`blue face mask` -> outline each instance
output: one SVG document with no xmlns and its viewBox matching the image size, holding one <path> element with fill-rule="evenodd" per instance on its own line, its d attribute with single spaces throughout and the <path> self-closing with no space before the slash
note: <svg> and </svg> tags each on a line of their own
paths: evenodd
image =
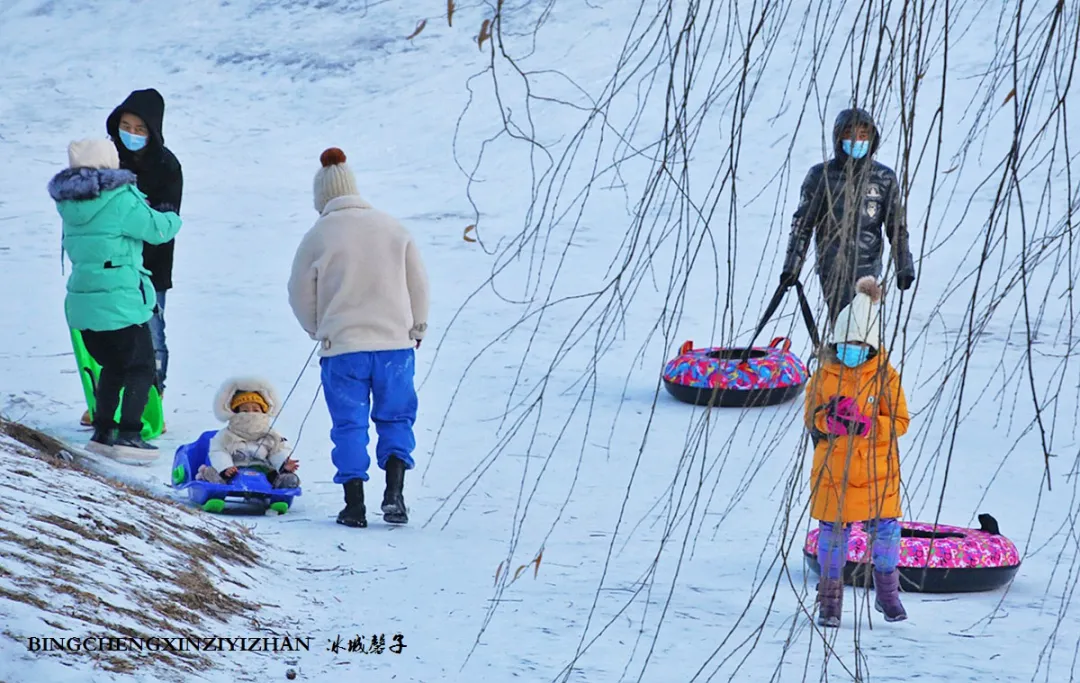
<svg viewBox="0 0 1080 683">
<path fill-rule="evenodd" d="M 845 153 L 855 159 L 860 159 L 864 157 L 868 154 L 870 147 L 870 141 L 866 140 L 860 141 L 845 139 L 842 142 L 842 148 Z"/>
<path fill-rule="evenodd" d="M 133 152 L 137 152 L 146 146 L 148 139 L 146 136 L 140 136 L 129 133 L 123 130 L 119 130 L 119 136 L 122 143 L 126 148 Z"/>
<path fill-rule="evenodd" d="M 840 343 L 836 345 L 837 357 L 841 363 L 850 368 L 854 368 L 866 362 L 869 358 L 870 350 L 868 347 L 854 344 Z"/>
</svg>

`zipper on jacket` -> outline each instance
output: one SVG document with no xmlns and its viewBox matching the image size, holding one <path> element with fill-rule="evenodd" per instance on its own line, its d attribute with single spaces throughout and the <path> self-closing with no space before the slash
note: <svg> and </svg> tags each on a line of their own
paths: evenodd
<svg viewBox="0 0 1080 683">
<path fill-rule="evenodd" d="M 149 303 L 147 298 L 144 281 L 140 277 L 140 285 L 139 283 L 140 292 L 142 296 L 144 305 Z"/>
</svg>

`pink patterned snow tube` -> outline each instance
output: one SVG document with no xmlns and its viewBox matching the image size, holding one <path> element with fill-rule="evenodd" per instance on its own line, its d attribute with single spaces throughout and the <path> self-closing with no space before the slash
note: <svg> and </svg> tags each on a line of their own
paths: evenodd
<svg viewBox="0 0 1080 683">
<path fill-rule="evenodd" d="M 662 376 L 665 387 L 675 398 L 688 403 L 726 407 L 766 406 L 779 404 L 798 396 L 810 376 L 804 363 L 790 351 L 790 340 L 780 337 L 772 340 L 768 347 L 740 348 L 693 348 L 693 341 L 687 341 L 680 348 L 678 356 L 666 363 Z M 746 362 L 741 362 L 744 354 L 748 356 Z"/>
<path fill-rule="evenodd" d="M 901 521 L 901 548 L 898 568 L 901 573 L 901 587 L 906 591 L 940 593 L 971 592 L 993 590 L 1007 584 L 1019 569 L 1021 561 L 1016 545 L 1004 536 L 981 530 L 940 524 L 935 527 L 932 523 Z M 851 530 L 845 570 L 845 583 L 863 585 L 871 559 L 870 540 L 861 523 L 854 523 Z M 817 562 L 818 530 L 814 529 L 808 533 L 803 553 L 815 574 L 821 572 Z"/>
</svg>

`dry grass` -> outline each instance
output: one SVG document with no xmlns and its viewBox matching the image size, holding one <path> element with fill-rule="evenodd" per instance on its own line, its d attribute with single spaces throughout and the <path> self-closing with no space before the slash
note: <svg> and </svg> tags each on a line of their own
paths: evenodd
<svg viewBox="0 0 1080 683">
<path fill-rule="evenodd" d="M 144 602 L 152 605 L 156 612 L 168 620 L 183 622 L 194 626 L 202 624 L 204 621 L 202 615 L 183 605 L 180 601 L 162 600 L 148 594 L 144 594 L 140 596 L 140 602 Z"/>
<path fill-rule="evenodd" d="M 27 446 L 33 451 L 60 460 L 62 454 L 69 453 L 71 449 L 62 442 L 48 435 L 19 423 L 6 420 L 0 418 L 0 432 Z"/>
<path fill-rule="evenodd" d="M 174 583 L 182 590 L 171 595 L 171 599 L 193 611 L 207 612 L 224 623 L 229 616 L 238 615 L 257 610 L 258 606 L 226 595 L 208 580 L 201 567 L 197 567 L 193 570 L 177 574 Z"/>
<path fill-rule="evenodd" d="M 52 525 L 81 536 L 85 539 L 115 546 L 121 545 L 111 533 L 101 528 L 105 525 L 98 524 L 96 528 L 89 528 L 72 520 L 50 514 L 43 515 L 31 515 L 31 519 Z"/>
<path fill-rule="evenodd" d="M 0 432 L 26 447 L 23 453 L 47 462 L 55 468 L 73 470 L 84 476 L 89 477 L 114 489 L 116 495 L 121 497 L 132 496 L 161 505 L 165 505 L 187 514 L 192 514 L 190 509 L 176 502 L 156 495 L 152 492 L 123 482 L 107 478 L 92 470 L 79 464 L 77 454 L 74 449 L 54 437 L 22 424 L 0 417 Z M 91 499 L 86 502 L 102 503 L 100 500 Z"/>
<path fill-rule="evenodd" d="M 139 572 L 157 581 L 166 581 L 170 580 L 170 576 L 166 573 L 159 570 L 145 563 L 139 555 L 122 547 L 117 550 L 124 559 L 126 563 Z"/>
<path fill-rule="evenodd" d="M 4 598 L 10 600 L 30 605 L 44 611 L 50 611 L 50 605 L 32 593 L 25 591 L 15 592 L 0 586 L 0 598 Z"/>
<path fill-rule="evenodd" d="M 101 658 L 100 666 L 104 670 L 113 673 L 133 673 L 139 668 L 133 658 L 123 657 L 107 654 Z"/>
<path fill-rule="evenodd" d="M 157 529 L 158 533 L 149 537 L 155 541 L 160 542 L 188 555 L 204 563 L 215 565 L 224 562 L 249 567 L 260 564 L 260 557 L 240 535 L 231 529 L 224 529 L 216 535 L 204 529 L 195 528 L 191 531 L 204 540 L 201 544 L 179 541 L 169 534 L 167 530 Z"/>
<path fill-rule="evenodd" d="M 24 494 L 54 485 L 64 477 L 84 477 L 102 485 L 108 493 L 96 495 L 84 485 L 64 499 L 64 506 L 49 512 L 24 506 L 26 517 L 8 514 L 9 524 L 0 525 L 0 545 L 6 560 L 0 566 L 0 601 L 9 600 L 33 607 L 51 629 L 75 634 L 106 633 L 120 637 L 199 636 L 189 630 L 210 620 L 225 623 L 236 616 L 250 622 L 261 606 L 221 591 L 220 586 L 235 585 L 248 588 L 228 575 L 227 568 L 264 566 L 249 529 L 221 525 L 179 504 L 133 486 L 107 478 L 79 464 L 65 444 L 36 430 L 0 418 L 0 432 L 22 445 L 8 444 L 6 452 L 32 457 L 59 471 L 52 481 L 40 468 L 27 464 L 9 469 L 21 479 L 1 485 Z M 199 652 L 90 652 L 80 653 L 106 671 L 125 674 L 151 665 L 166 675 L 181 676 L 213 667 L 213 661 Z M 72 620 L 86 626 L 73 629 Z M 51 657 L 62 653 L 40 653 Z"/>
<path fill-rule="evenodd" d="M 55 593 L 65 594 L 70 596 L 82 603 L 87 603 L 91 606 L 96 608 L 102 605 L 102 601 L 96 596 L 78 588 L 71 584 L 63 583 L 52 585 L 43 582 L 45 586 L 49 586 Z"/>
<path fill-rule="evenodd" d="M 104 561 L 92 555 L 76 555 L 64 545 L 55 545 L 47 543 L 36 537 L 12 533 L 6 529 L 0 528 L 0 541 L 8 541 L 28 551 L 39 560 L 43 557 L 49 557 L 63 565 L 67 565 L 79 560 L 85 561 L 98 566 L 105 567 Z M 61 541 L 67 540 L 45 532 L 45 536 L 50 536 Z M 29 530 L 33 532 L 41 532 L 32 526 Z"/>
</svg>

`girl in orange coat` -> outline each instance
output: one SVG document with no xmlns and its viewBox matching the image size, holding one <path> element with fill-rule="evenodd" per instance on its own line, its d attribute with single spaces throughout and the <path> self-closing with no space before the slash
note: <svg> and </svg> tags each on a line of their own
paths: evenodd
<svg viewBox="0 0 1080 683">
<path fill-rule="evenodd" d="M 815 445 L 811 478 L 811 517 L 819 521 L 818 561 L 821 569 L 818 591 L 819 610 L 818 625 L 838 628 L 842 611 L 843 588 L 842 573 L 846 560 L 850 523 L 863 521 L 872 540 L 873 577 L 876 594 L 875 608 L 890 622 L 907 619 L 899 597 L 898 565 L 900 545 L 900 484 L 898 438 L 907 431 L 910 420 L 898 373 L 891 365 L 881 342 L 879 316 L 881 288 L 872 276 L 858 280 L 854 299 L 838 316 L 821 366 L 811 378 L 806 397 L 806 421 Z"/>
</svg>

